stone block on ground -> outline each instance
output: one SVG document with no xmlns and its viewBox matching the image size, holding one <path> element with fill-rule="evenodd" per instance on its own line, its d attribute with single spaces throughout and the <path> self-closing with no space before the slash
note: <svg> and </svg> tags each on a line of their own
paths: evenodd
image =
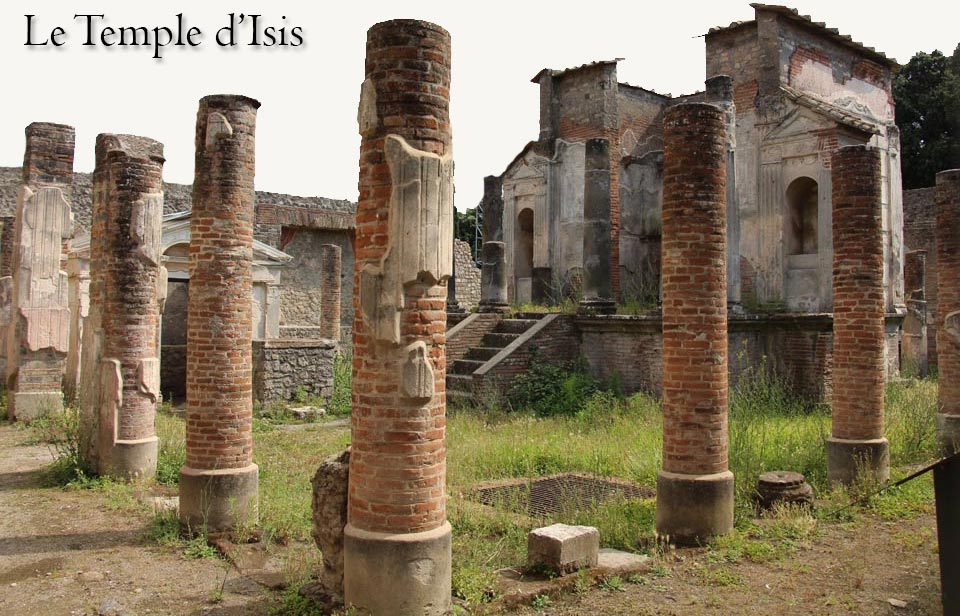
<svg viewBox="0 0 960 616">
<path fill-rule="evenodd" d="M 545 568 L 561 574 L 570 573 L 582 568 L 596 566 L 598 562 L 600 535 L 595 527 L 555 524 L 550 526 L 532 530 L 528 536 L 528 566 L 536 568 Z"/>
<path fill-rule="evenodd" d="M 313 489 L 313 537 L 323 556 L 323 568 L 319 582 L 325 592 L 316 592 L 311 594 L 327 598 L 319 602 L 325 605 L 330 602 L 334 604 L 341 599 L 343 591 L 344 561 L 344 528 L 347 522 L 347 507 L 350 448 L 323 461 L 317 471 L 312 481 Z"/>
</svg>

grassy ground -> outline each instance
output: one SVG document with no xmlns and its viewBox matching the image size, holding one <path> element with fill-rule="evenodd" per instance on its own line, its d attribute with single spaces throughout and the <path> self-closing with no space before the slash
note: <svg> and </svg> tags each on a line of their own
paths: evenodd
<svg viewBox="0 0 960 616">
<path fill-rule="evenodd" d="M 525 563 L 527 530 L 549 521 L 519 516 L 509 511 L 492 511 L 475 505 L 464 497 L 477 482 L 575 471 L 625 479 L 653 489 L 660 464 L 662 435 L 659 403 L 642 393 L 625 399 L 599 390 L 585 397 L 572 415 L 541 417 L 525 411 L 450 409 L 448 420 L 448 516 L 454 528 L 454 593 L 474 605 L 491 600 L 497 570 Z M 829 408 L 790 397 L 781 383 L 759 375 L 748 375 L 731 391 L 730 430 L 731 469 L 737 478 L 737 530 L 709 546 L 712 565 L 706 573 L 711 584 L 737 583 L 723 563 L 764 562 L 784 557 L 820 524 L 856 524 L 865 509 L 846 507 L 852 496 L 844 491 L 830 491 L 826 483 L 824 440 L 830 430 Z M 255 420 L 255 461 L 260 467 L 260 524 L 277 543 L 310 540 L 311 477 L 322 459 L 341 450 L 350 442 L 348 429 L 324 427 L 323 422 L 297 430 L 281 429 L 275 416 Z M 936 382 L 910 381 L 887 387 L 887 427 L 894 478 L 902 477 L 917 465 L 936 457 Z M 587 511 L 571 511 L 548 520 L 598 526 L 604 546 L 641 552 L 658 550 L 654 535 L 655 499 L 636 499 L 610 503 Z M 752 489 L 761 471 L 786 468 L 804 473 L 822 501 L 815 514 L 784 511 L 768 520 L 757 520 L 751 506 Z M 868 512 L 893 520 L 930 510 L 933 499 L 930 479 L 920 479 L 869 501 Z M 167 412 L 158 414 L 157 429 L 161 442 L 158 482 L 174 486 L 184 453 L 183 420 Z M 337 386 L 341 407 L 350 381 L 341 372 Z M 170 520 L 158 519 L 158 538 L 169 538 Z"/>
</svg>

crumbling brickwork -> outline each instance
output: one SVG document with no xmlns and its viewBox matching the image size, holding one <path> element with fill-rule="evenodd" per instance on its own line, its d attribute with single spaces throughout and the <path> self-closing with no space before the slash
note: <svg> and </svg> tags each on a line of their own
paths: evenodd
<svg viewBox="0 0 960 616">
<path fill-rule="evenodd" d="M 939 306 L 937 336 L 939 379 L 939 402 L 938 425 L 941 442 L 948 453 L 960 449 L 960 169 L 938 173 L 936 177 L 937 199 L 937 247 L 938 269 L 937 273 Z"/>
<path fill-rule="evenodd" d="M 849 483 L 856 480 L 859 472 L 872 472 L 883 478 L 888 472 L 889 461 L 884 437 L 885 335 L 883 273 L 883 245 L 881 197 L 881 152 L 868 146 L 846 146 L 833 153 L 833 237 L 834 241 L 833 282 L 834 310 L 833 347 L 832 437 L 828 443 L 828 470 L 831 480 Z"/>
<path fill-rule="evenodd" d="M 191 228 L 187 345 L 186 463 L 181 472 L 180 522 L 194 529 L 223 530 L 257 518 L 257 466 L 253 464 L 251 338 L 252 255 L 254 204 L 255 127 L 258 102 L 243 96 L 215 95 L 201 99 L 197 117 L 195 174 Z"/>
<path fill-rule="evenodd" d="M 62 376 L 69 344 L 68 276 L 61 268 L 62 245 L 72 236 L 72 215 L 70 204 L 75 133 L 73 127 L 47 123 L 32 123 L 26 129 L 26 144 L 21 188 L 19 192 L 11 263 L 12 271 L 9 324 L 7 328 L 7 366 L 8 414 L 10 418 L 30 419 L 62 410 Z"/>
<path fill-rule="evenodd" d="M 122 477 L 149 477 L 155 473 L 158 450 L 154 426 L 156 408 L 160 398 L 159 348 L 160 300 L 166 293 L 166 283 L 161 264 L 161 242 L 163 145 L 150 139 L 128 135 L 100 134 L 97 139 L 94 200 L 91 235 L 91 269 L 95 277 L 90 296 L 92 317 L 88 318 L 81 403 L 91 436 L 96 439 L 91 460 L 101 473 Z"/>
</svg>

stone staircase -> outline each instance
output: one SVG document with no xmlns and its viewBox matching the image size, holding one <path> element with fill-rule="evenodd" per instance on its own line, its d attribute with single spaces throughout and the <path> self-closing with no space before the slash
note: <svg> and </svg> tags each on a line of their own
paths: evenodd
<svg viewBox="0 0 960 616">
<path fill-rule="evenodd" d="M 471 347 L 463 358 L 455 361 L 448 369 L 446 379 L 447 400 L 453 402 L 468 402 L 474 400 L 474 380 L 473 373 L 502 353 L 512 343 L 518 339 L 545 315 L 537 313 L 518 313 L 515 317 L 501 320 L 490 333 L 485 334 L 479 346 Z"/>
</svg>

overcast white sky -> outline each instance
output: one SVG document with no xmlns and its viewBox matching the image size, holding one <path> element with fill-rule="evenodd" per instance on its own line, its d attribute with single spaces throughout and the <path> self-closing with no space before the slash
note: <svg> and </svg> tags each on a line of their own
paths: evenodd
<svg viewBox="0 0 960 616">
<path fill-rule="evenodd" d="M 705 68 L 703 35 L 710 27 L 753 18 L 753 10 L 745 0 L 641 2 L 637 1 L 582 2 L 357 0 L 339 3 L 245 0 L 171 3 L 89 0 L 82 5 L 64 0 L 3 0 L 0 10 L 0 39 L 5 79 L 0 127 L 0 166 L 18 166 L 23 161 L 23 128 L 33 120 L 69 123 L 77 128 L 76 171 L 93 170 L 95 137 L 99 132 L 131 133 L 155 138 L 166 144 L 165 180 L 192 183 L 194 125 L 198 98 L 210 93 L 241 93 L 261 100 L 257 131 L 257 189 L 300 195 L 356 199 L 358 148 L 356 110 L 362 79 L 366 28 L 377 22 L 402 16 L 433 21 L 451 32 L 453 44 L 451 105 L 458 209 L 475 206 L 482 195 L 482 177 L 500 172 L 525 143 L 538 135 L 538 88 L 528 81 L 542 68 L 566 68 L 599 59 L 626 58 L 618 70 L 620 80 L 672 95 L 701 90 Z M 960 38 L 956 25 L 960 12 L 955 1 L 915 0 L 895 6 L 875 1 L 803 0 L 790 6 L 905 63 L 917 50 L 952 52 Z M 176 26 L 176 13 L 184 13 L 188 26 L 201 27 L 203 44 L 197 49 L 167 47 L 162 61 L 153 60 L 148 48 L 84 47 L 85 25 L 72 19 L 75 12 L 104 13 L 109 26 Z M 265 25 L 301 26 L 307 44 L 298 48 L 217 47 L 213 37 L 231 13 L 262 13 Z M 26 14 L 35 14 L 35 40 L 42 40 L 54 26 L 65 27 L 66 46 L 26 48 Z"/>
</svg>

